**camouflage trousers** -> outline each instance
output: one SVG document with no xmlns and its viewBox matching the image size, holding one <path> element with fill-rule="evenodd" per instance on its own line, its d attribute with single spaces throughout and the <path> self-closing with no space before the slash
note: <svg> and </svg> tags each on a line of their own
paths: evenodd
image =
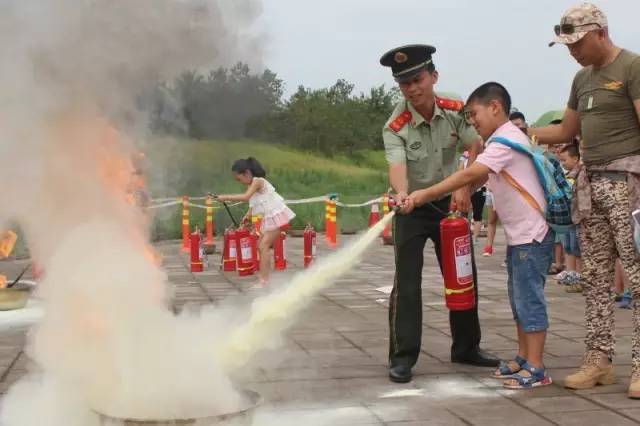
<svg viewBox="0 0 640 426">
<path fill-rule="evenodd" d="M 592 212 L 590 217 L 583 220 L 579 228 L 579 239 L 583 265 L 582 274 L 586 299 L 585 317 L 587 333 L 585 342 L 588 350 L 598 350 L 612 356 L 615 349 L 615 332 L 614 317 L 615 303 L 612 297 L 616 258 L 619 257 L 630 282 L 630 289 L 633 299 L 633 321 L 632 354 L 633 371 L 640 373 L 640 295 L 640 260 L 634 247 L 628 186 L 626 181 L 611 180 L 607 178 L 594 176 L 591 180 L 592 200 Z"/>
</svg>

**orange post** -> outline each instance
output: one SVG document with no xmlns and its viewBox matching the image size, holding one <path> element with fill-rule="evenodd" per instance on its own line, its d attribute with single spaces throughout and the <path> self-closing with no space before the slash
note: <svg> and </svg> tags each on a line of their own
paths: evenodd
<svg viewBox="0 0 640 426">
<path fill-rule="evenodd" d="M 393 245 L 393 240 L 390 226 L 388 224 L 384 229 L 382 234 L 383 244 L 386 245 Z M 389 193 L 384 193 L 382 199 L 383 211 L 383 217 L 390 213 Z"/>
<path fill-rule="evenodd" d="M 261 236 L 261 231 L 262 217 L 261 215 L 252 215 L 251 220 L 257 236 Z"/>
<path fill-rule="evenodd" d="M 331 197 L 326 201 L 325 212 L 325 239 L 329 247 L 334 248 L 337 244 L 337 208 L 335 199 Z"/>
<path fill-rule="evenodd" d="M 183 242 L 181 250 L 186 253 L 190 253 L 190 236 L 189 213 L 189 202 L 187 196 L 183 196 L 182 201 L 182 238 Z"/>
<path fill-rule="evenodd" d="M 377 202 L 371 205 L 371 209 L 368 221 L 368 227 L 370 228 L 374 226 L 380 219 L 379 206 Z"/>
<path fill-rule="evenodd" d="M 214 245 L 214 240 L 215 230 L 214 219 L 213 198 L 211 195 L 207 195 L 205 202 L 206 207 L 205 230 L 206 235 L 204 245 L 209 246 Z"/>
</svg>

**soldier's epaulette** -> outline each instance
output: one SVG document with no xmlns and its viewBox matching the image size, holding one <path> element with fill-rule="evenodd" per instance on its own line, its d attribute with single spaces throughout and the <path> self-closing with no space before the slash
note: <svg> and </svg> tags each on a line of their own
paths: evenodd
<svg viewBox="0 0 640 426">
<path fill-rule="evenodd" d="M 406 110 L 397 117 L 389 124 L 389 128 L 395 132 L 399 132 L 404 126 L 412 120 L 412 115 L 410 111 Z"/>
<path fill-rule="evenodd" d="M 438 106 L 442 109 L 450 110 L 458 112 L 464 108 L 464 102 L 459 100 L 444 98 L 436 96 L 436 102 Z"/>
</svg>

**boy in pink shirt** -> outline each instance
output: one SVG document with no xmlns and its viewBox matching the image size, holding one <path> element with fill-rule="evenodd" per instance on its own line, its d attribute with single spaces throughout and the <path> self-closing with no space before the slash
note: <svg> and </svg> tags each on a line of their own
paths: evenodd
<svg viewBox="0 0 640 426">
<path fill-rule="evenodd" d="M 488 188 L 494 195 L 494 207 L 504 226 L 507 239 L 508 294 L 518 333 L 518 354 L 513 360 L 502 363 L 493 374 L 493 378 L 504 379 L 504 387 L 511 389 L 524 389 L 551 384 L 551 378 L 546 375 L 543 360 L 544 345 L 548 323 L 544 290 L 547 271 L 551 263 L 554 240 L 554 235 L 541 212 L 546 208 L 544 193 L 530 157 L 497 142 L 492 138 L 501 137 L 515 143 L 530 145 L 530 141 L 522 131 L 508 120 L 512 101 L 506 89 L 500 84 L 491 82 L 481 86 L 470 95 L 465 110 L 469 121 L 487 143 L 485 150 L 473 164 L 431 187 L 413 192 L 410 196 L 416 206 L 420 206 L 467 185 L 478 187 L 488 181 Z"/>
</svg>

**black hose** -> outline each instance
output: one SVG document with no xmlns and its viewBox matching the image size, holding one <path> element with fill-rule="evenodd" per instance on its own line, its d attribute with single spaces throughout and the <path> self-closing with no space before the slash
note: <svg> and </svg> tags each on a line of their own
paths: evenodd
<svg viewBox="0 0 640 426">
<path fill-rule="evenodd" d="M 31 266 L 31 264 L 28 264 L 17 277 L 16 279 L 7 286 L 7 288 L 11 288 L 17 284 Z"/>
</svg>

